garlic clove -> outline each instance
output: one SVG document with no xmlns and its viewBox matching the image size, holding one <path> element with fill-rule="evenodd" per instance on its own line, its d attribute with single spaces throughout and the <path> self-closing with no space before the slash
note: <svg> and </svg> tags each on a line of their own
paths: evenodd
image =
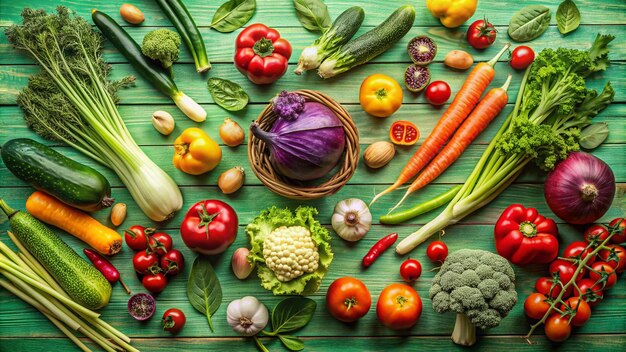
<svg viewBox="0 0 626 352">
<path fill-rule="evenodd" d="M 152 123 L 155 129 L 160 133 L 164 135 L 170 135 L 173 131 L 175 127 L 175 122 L 172 116 L 168 112 L 162 111 L 155 111 L 152 116 Z"/>
<path fill-rule="evenodd" d="M 238 279 L 243 280 L 247 278 L 250 275 L 254 268 L 248 261 L 247 258 L 250 252 L 249 249 L 241 247 L 237 249 L 233 254 L 231 261 L 231 265 L 233 273 Z"/>
<path fill-rule="evenodd" d="M 373 168 L 380 168 L 384 166 L 388 163 L 394 158 L 395 154 L 395 148 L 393 144 L 386 141 L 380 141 L 374 143 L 367 147 L 363 154 L 364 161 L 368 167 Z"/>
</svg>

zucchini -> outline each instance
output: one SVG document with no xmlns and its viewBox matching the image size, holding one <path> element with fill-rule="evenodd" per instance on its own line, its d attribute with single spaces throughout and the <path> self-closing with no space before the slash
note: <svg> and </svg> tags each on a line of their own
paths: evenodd
<svg viewBox="0 0 626 352">
<path fill-rule="evenodd" d="M 364 12 L 362 8 L 354 5 L 346 10 L 337 17 L 330 28 L 325 32 L 310 46 L 304 48 L 298 61 L 298 65 L 295 71 L 296 74 L 300 74 L 304 71 L 311 70 L 317 68 L 325 58 L 329 56 L 350 40 L 359 29 L 364 19 Z"/>
<path fill-rule="evenodd" d="M 397 9 L 386 19 L 376 27 L 357 38 L 345 44 L 337 51 L 323 61 L 318 70 L 319 76 L 325 79 L 337 75 L 357 66 L 368 62 L 388 49 L 408 32 L 412 26 L 416 16 L 415 9 L 410 5 L 406 5 Z"/>
<path fill-rule="evenodd" d="M 85 211 L 92 212 L 112 205 L 114 200 L 111 196 L 110 184 L 105 177 L 93 168 L 86 166 L 66 157 L 52 149 L 31 139 L 21 138 L 10 140 L 3 145 L 0 154 L 8 170 L 20 179 L 37 189 L 47 193 L 67 204 Z"/>
<path fill-rule="evenodd" d="M 14 234 L 25 247 L 50 274 L 70 297 L 77 303 L 91 310 L 100 309 L 108 304 L 112 290 L 111 286 L 104 276 L 93 266 L 80 256 L 45 225 L 26 212 L 13 210 L 0 198 L 0 208 L 9 218 L 10 226 Z"/>
<path fill-rule="evenodd" d="M 206 119 L 206 113 L 202 107 L 181 91 L 180 91 L 170 75 L 169 70 L 163 68 L 159 63 L 144 56 L 141 51 L 140 47 L 116 21 L 106 14 L 97 10 L 92 10 L 92 19 L 95 24 L 107 39 L 111 42 L 139 73 L 143 77 L 147 80 L 158 90 L 171 98 L 182 112 L 188 117 L 194 121 L 201 122 Z"/>
</svg>

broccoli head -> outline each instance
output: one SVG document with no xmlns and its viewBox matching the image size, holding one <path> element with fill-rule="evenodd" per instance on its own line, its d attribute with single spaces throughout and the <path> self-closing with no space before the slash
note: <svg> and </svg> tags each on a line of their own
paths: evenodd
<svg viewBox="0 0 626 352">
<path fill-rule="evenodd" d="M 174 62 L 178 60 L 180 51 L 179 49 L 181 42 L 180 36 L 177 33 L 167 29 L 157 29 L 147 33 L 144 37 L 141 47 L 141 50 L 144 55 L 154 60 L 159 61 L 164 68 L 170 68 Z"/>
<path fill-rule="evenodd" d="M 452 311 L 457 313 L 456 324 L 451 338 L 456 344 L 471 346 L 476 342 L 476 327 L 483 329 L 492 328 L 499 325 L 502 318 L 506 316 L 517 302 L 517 295 L 514 284 L 515 276 L 513 269 L 506 259 L 496 254 L 482 250 L 461 249 L 450 254 L 433 280 L 429 293 L 434 310 L 440 313 Z"/>
</svg>

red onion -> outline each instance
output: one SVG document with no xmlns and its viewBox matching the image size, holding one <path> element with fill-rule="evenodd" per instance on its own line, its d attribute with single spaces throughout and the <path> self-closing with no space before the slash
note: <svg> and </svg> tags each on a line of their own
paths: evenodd
<svg viewBox="0 0 626 352">
<path fill-rule="evenodd" d="M 549 207 L 558 217 L 572 224 L 584 224 L 591 223 L 603 216 L 610 207 L 615 193 L 615 177 L 609 166 L 603 161 L 590 154 L 582 152 L 574 152 L 556 166 L 554 170 L 548 174 L 544 189 L 544 196 Z"/>
</svg>

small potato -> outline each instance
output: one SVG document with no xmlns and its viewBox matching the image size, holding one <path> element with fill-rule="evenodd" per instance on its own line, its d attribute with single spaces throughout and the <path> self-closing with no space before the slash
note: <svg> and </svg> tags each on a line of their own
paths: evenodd
<svg viewBox="0 0 626 352">
<path fill-rule="evenodd" d="M 445 57 L 444 61 L 445 65 L 449 66 L 449 67 L 461 70 L 465 70 L 471 67 L 474 61 L 472 56 L 468 53 L 464 51 L 460 50 L 451 50 Z"/>
</svg>

